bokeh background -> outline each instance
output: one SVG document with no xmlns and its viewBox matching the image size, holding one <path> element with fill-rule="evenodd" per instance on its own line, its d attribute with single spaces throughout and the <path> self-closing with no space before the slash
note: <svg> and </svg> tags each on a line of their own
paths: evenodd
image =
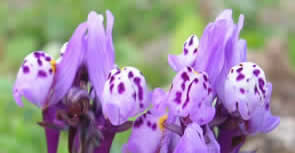
<svg viewBox="0 0 295 153">
<path fill-rule="evenodd" d="M 36 50 L 45 50 L 55 56 L 63 43 L 69 39 L 76 26 L 81 22 L 86 20 L 88 12 L 92 10 L 102 13 L 107 9 L 111 10 L 115 17 L 115 24 L 113 34 L 117 64 L 136 66 L 144 73 L 151 88 L 156 87 L 168 87 L 175 73 L 168 67 L 167 58 L 167 53 L 181 53 L 184 40 L 192 33 L 196 33 L 199 37 L 207 23 L 214 20 L 218 13 L 227 8 L 233 9 L 235 21 L 241 13 L 245 15 L 245 24 L 240 37 L 247 39 L 249 60 L 253 61 L 261 65 L 264 69 L 268 79 L 273 83 L 272 109 L 275 114 L 281 116 L 281 124 L 276 130 L 268 134 L 249 138 L 244 150 L 258 149 L 258 153 L 295 153 L 295 133 L 295 29 L 295 0 L 231 0 L 227 1 L 219 0 L 110 0 L 103 1 L 94 0 L 0 0 L 0 153 L 45 153 L 46 147 L 43 129 L 36 124 L 41 118 L 41 111 L 29 103 L 25 103 L 25 108 L 18 108 L 12 97 L 12 87 L 18 68 L 27 54 Z M 125 132 L 117 136 L 112 148 L 112 153 L 119 153 L 121 145 L 126 142 L 129 132 Z M 59 153 L 67 153 L 66 146 L 66 134 L 63 133 Z"/>
</svg>

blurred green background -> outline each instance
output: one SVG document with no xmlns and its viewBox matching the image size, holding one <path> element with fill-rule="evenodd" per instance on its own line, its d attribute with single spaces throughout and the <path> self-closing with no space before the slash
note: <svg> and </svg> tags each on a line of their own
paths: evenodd
<svg viewBox="0 0 295 153">
<path fill-rule="evenodd" d="M 108 0 L 104 1 L 94 0 L 0 0 L 0 7 L 0 153 L 45 153 L 46 145 L 43 130 L 36 123 L 41 120 L 40 111 L 27 101 L 24 108 L 18 108 L 12 97 L 12 87 L 18 68 L 21 64 L 25 55 L 36 50 L 44 50 L 55 55 L 63 43 L 69 39 L 72 33 L 79 23 L 86 20 L 88 12 L 92 10 L 102 13 L 107 9 L 111 10 L 115 17 L 115 24 L 113 32 L 113 36 L 116 53 L 116 62 L 120 65 L 129 65 L 136 66 L 144 73 L 151 88 L 156 87 L 167 87 L 174 74 L 167 64 L 167 53 L 180 53 L 184 42 L 191 33 L 196 33 L 199 37 L 208 22 L 215 20 L 216 15 L 226 8 L 233 8 L 234 16 L 236 22 L 240 13 L 245 15 L 245 24 L 241 36 L 247 40 L 249 52 L 266 52 L 268 42 L 276 38 L 286 44 L 286 59 L 295 65 L 295 36 L 287 17 L 295 10 L 288 7 L 292 0 L 287 1 L 271 0 L 251 0 L 247 1 L 239 0 L 222 1 L 212 0 L 118 0 Z M 119 153 L 121 145 L 126 142 L 129 132 L 117 136 L 112 149 L 112 153 Z M 66 134 L 64 133 L 59 149 L 59 153 L 66 153 Z"/>
</svg>

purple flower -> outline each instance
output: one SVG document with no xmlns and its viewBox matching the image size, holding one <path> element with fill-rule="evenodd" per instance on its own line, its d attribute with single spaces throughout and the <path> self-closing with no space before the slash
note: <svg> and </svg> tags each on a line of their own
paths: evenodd
<svg viewBox="0 0 295 153">
<path fill-rule="evenodd" d="M 132 132 L 127 144 L 123 145 L 122 152 L 125 153 L 154 153 L 159 151 L 161 146 L 161 141 L 163 138 L 164 133 L 166 130 L 163 125 L 164 123 L 167 119 L 168 118 L 167 113 L 165 107 L 165 101 L 163 101 L 165 96 L 165 92 L 159 89 L 155 89 L 153 93 L 153 108 L 142 115 L 136 119 L 133 125 Z M 159 106 L 162 105 L 164 106 Z"/>
<path fill-rule="evenodd" d="M 127 121 L 129 117 L 132 117 L 145 110 L 149 106 L 150 98 L 150 94 L 147 88 L 146 82 L 144 77 L 140 71 L 133 67 L 125 67 L 121 69 L 116 68 L 111 71 L 105 84 L 102 97 L 103 97 L 102 102 L 102 106 L 104 115 L 110 120 L 113 125 L 119 125 Z"/>
<path fill-rule="evenodd" d="M 14 85 L 13 94 L 14 98 L 19 106 L 23 106 L 22 99 L 21 101 L 22 97 L 23 96 L 35 105 L 39 107 L 40 107 L 44 106 L 46 99 L 47 101 L 47 96 L 50 90 L 51 85 L 52 85 L 56 68 L 55 63 L 55 62 L 52 57 L 51 57 L 47 54 L 41 51 L 37 51 L 32 53 L 25 57 L 24 61 L 18 72 L 16 80 Z"/>
<path fill-rule="evenodd" d="M 199 43 L 195 35 L 190 36 L 184 44 L 183 54 L 177 56 L 173 55 L 168 55 L 168 61 L 170 65 L 175 71 L 179 71 L 185 66 L 189 66 L 193 67 L 196 71 L 203 72 L 207 73 L 210 81 L 214 90 L 218 83 L 219 77 L 221 74 L 225 60 L 225 50 L 227 47 L 228 40 L 233 36 L 233 32 L 238 26 L 234 24 L 231 15 L 231 10 L 226 10 L 220 14 L 217 18 L 215 22 L 209 24 L 205 29 Z"/>
<path fill-rule="evenodd" d="M 191 123 L 193 124 L 188 125 L 184 132 L 184 134 L 181 138 L 175 149 L 173 153 L 184 153 L 182 152 L 189 153 L 219 153 L 220 151 L 219 145 L 216 140 L 214 135 L 210 128 L 207 126 L 203 129 L 197 124 L 195 123 Z"/>
<path fill-rule="evenodd" d="M 55 83 L 53 89 L 54 93 L 51 95 L 51 99 L 50 104 L 55 104 L 65 96 L 69 89 L 73 86 L 74 80 L 78 71 L 83 67 L 87 69 L 89 78 L 92 84 L 95 89 L 97 96 L 101 99 L 102 90 L 108 73 L 114 66 L 114 52 L 112 42 L 112 29 L 114 20 L 112 15 L 110 11 L 106 11 L 107 21 L 107 27 L 105 31 L 103 21 L 103 16 L 94 12 L 89 13 L 87 22 L 80 24 L 67 44 L 64 52 L 62 58 L 57 66 L 57 73 L 55 79 Z"/>
<path fill-rule="evenodd" d="M 172 84 L 167 96 L 168 96 L 167 101 L 168 101 L 169 109 L 174 115 L 181 117 L 185 117 L 189 116 L 191 120 L 195 121 L 197 123 L 202 124 L 200 125 L 206 124 L 213 119 L 215 112 L 213 105 L 212 107 L 213 95 L 211 85 L 208 79 L 208 75 L 205 73 L 199 73 L 194 71 L 192 67 L 185 67 L 178 72 L 173 80 Z"/>
</svg>

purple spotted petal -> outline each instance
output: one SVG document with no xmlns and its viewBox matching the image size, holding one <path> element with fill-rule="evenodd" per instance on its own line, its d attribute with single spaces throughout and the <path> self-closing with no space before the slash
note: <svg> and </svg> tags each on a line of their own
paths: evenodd
<svg viewBox="0 0 295 153">
<path fill-rule="evenodd" d="M 268 83 L 267 88 L 266 101 L 264 105 L 259 106 L 253 114 L 252 118 L 247 122 L 244 124 L 247 124 L 243 127 L 246 134 L 250 134 L 253 135 L 260 132 L 261 133 L 266 133 L 271 131 L 279 125 L 280 121 L 279 117 L 275 116 L 274 117 L 271 113 L 270 106 L 270 101 L 271 97 L 272 87 L 271 83 Z"/>
<path fill-rule="evenodd" d="M 41 51 L 37 51 L 39 52 L 34 52 L 25 57 L 24 61 L 21 67 L 18 72 L 16 80 L 14 86 L 13 90 L 13 94 L 14 98 L 19 106 L 23 106 L 22 100 L 22 96 L 23 96 L 36 106 L 40 107 L 44 106 L 45 102 L 47 99 L 51 85 L 52 85 L 54 76 L 55 65 L 50 63 L 54 60 L 49 56 L 49 55 Z"/>
<path fill-rule="evenodd" d="M 55 79 L 54 78 L 55 83 L 53 87 L 53 94 L 51 98 L 50 104 L 55 104 L 65 95 L 72 85 L 78 69 L 81 64 L 83 61 L 84 56 L 86 52 L 84 47 L 83 44 L 83 39 L 84 39 L 87 28 L 87 24 L 85 23 L 81 23 L 75 31 L 73 35 L 68 43 L 67 47 L 62 59 L 58 65 L 57 66 L 56 74 Z"/>
<path fill-rule="evenodd" d="M 151 93 L 148 91 L 145 79 L 143 75 L 142 75 L 140 71 L 133 67 L 125 67 L 121 69 L 116 68 L 111 71 L 105 84 L 103 92 L 103 98 L 102 102 L 103 112 L 106 117 L 110 120 L 113 125 L 118 125 L 123 123 L 127 121 L 129 117 L 133 117 L 139 113 L 144 111 L 150 104 L 151 97 Z"/>
<path fill-rule="evenodd" d="M 60 131 L 55 129 L 49 128 L 45 128 L 46 139 L 47 145 L 47 149 L 48 153 L 57 153 L 58 145 L 59 141 L 59 137 Z M 53 105 L 52 107 L 48 107 L 47 109 L 43 111 L 43 121 L 50 122 L 54 122 L 56 114 L 56 109 Z"/>
<path fill-rule="evenodd" d="M 193 118 L 197 120 L 197 122 L 201 121 L 200 125 L 206 123 L 213 118 L 215 112 L 213 108 L 210 104 L 213 99 L 213 94 L 211 86 L 209 82 L 208 74 L 204 73 L 200 73 L 196 72 L 190 67 L 186 67 L 179 71 L 173 80 L 169 93 L 168 98 L 169 108 L 175 115 L 185 117 L 190 114 Z M 204 114 L 199 114 L 202 112 L 207 112 Z"/>
<path fill-rule="evenodd" d="M 182 69 L 187 66 L 193 66 L 196 59 L 196 54 L 197 56 L 198 50 L 199 40 L 197 36 L 193 34 L 194 35 L 189 36 L 187 40 L 184 43 L 183 53 L 179 55 L 168 55 L 168 62 L 171 67 L 176 71 L 180 71 Z"/>
<path fill-rule="evenodd" d="M 219 147 L 213 135 L 213 138 L 212 136 L 212 132 L 210 131 L 208 131 L 208 137 L 207 137 L 205 132 L 198 124 L 194 123 L 193 123 L 189 125 L 188 126 L 185 130 L 184 134 L 181 138 L 179 142 L 174 151 L 174 153 L 219 153 Z M 208 145 L 207 142 L 207 141 L 209 141 Z M 205 130 L 209 130 L 211 129 L 207 129 Z"/>
<path fill-rule="evenodd" d="M 231 113 L 238 111 L 242 118 L 246 120 L 250 119 L 256 108 L 257 108 L 265 104 L 266 98 L 266 88 L 267 90 L 266 84 L 267 84 L 263 70 L 259 66 L 254 63 L 249 62 L 245 62 L 240 64 L 233 67 L 230 71 L 225 81 L 224 90 L 224 99 L 223 103 L 226 109 Z"/>
<path fill-rule="evenodd" d="M 167 114 L 164 113 L 166 112 L 159 113 L 157 110 L 155 114 L 152 110 L 137 118 L 132 129 L 132 132 L 127 144 L 124 145 L 122 151 L 124 153 L 154 153 L 159 151 L 161 146 L 160 144 L 163 136 L 164 130 L 165 130 L 162 124 L 167 118 Z M 149 140 L 146 139 L 148 138 Z"/>
</svg>

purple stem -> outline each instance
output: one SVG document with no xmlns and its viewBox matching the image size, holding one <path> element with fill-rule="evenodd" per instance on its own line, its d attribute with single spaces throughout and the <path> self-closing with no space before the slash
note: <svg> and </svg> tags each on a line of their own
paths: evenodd
<svg viewBox="0 0 295 153">
<path fill-rule="evenodd" d="M 47 149 L 48 153 L 57 153 L 58 146 L 59 140 L 59 134 L 60 134 L 59 130 L 54 129 L 45 127 L 45 131 L 47 144 Z M 54 107 L 50 107 L 45 110 L 44 109 L 42 113 L 43 119 L 43 121 L 52 122 L 54 119 L 56 112 L 55 108 Z"/>
<path fill-rule="evenodd" d="M 101 141 L 99 146 L 96 148 L 94 153 L 109 153 L 111 148 L 112 143 L 115 135 L 115 132 L 110 132 L 106 131 L 108 132 L 102 132 L 104 133 L 104 137 L 103 141 Z"/>
</svg>

